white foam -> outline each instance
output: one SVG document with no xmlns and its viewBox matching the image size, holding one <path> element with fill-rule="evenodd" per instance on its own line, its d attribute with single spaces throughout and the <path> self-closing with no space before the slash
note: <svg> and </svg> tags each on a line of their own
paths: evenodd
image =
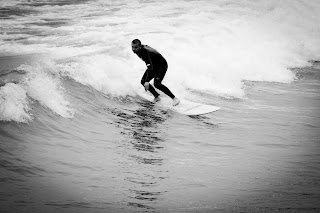
<svg viewBox="0 0 320 213">
<path fill-rule="evenodd" d="M 74 112 L 69 102 L 66 97 L 65 93 L 65 89 L 61 85 L 59 77 L 51 75 L 50 74 L 49 70 L 52 66 L 50 62 L 44 63 L 40 64 L 36 64 L 32 66 L 28 65 L 23 65 L 18 68 L 23 69 L 27 71 L 27 75 L 23 83 L 25 86 L 28 96 L 37 101 L 43 106 L 48 108 L 57 114 L 63 117 L 68 118 L 73 118 Z"/>
<path fill-rule="evenodd" d="M 68 63 L 57 65 L 58 70 L 59 69 L 60 73 L 73 79 L 82 84 L 90 86 L 101 92 L 118 96 L 133 95 L 132 85 L 130 71 L 130 67 L 121 60 L 107 55 L 96 55 L 92 56 L 85 56 L 74 58 L 73 61 Z"/>
<path fill-rule="evenodd" d="M 84 84 L 89 85 L 101 91 L 115 95 L 129 95 L 140 90 L 140 79 L 145 69 L 145 65 L 132 53 L 130 43 L 132 39 L 139 38 L 145 43 L 155 48 L 164 55 L 170 65 L 164 83 L 176 94 L 182 96 L 187 95 L 188 89 L 204 91 L 220 96 L 241 98 L 246 96 L 242 81 L 264 81 L 286 83 L 294 81 L 296 77 L 290 68 L 308 66 L 310 60 L 316 60 L 320 58 L 320 17 L 318 13 L 320 6 L 320 1 L 296 0 L 249 1 L 241 2 L 235 0 L 201 1 L 161 1 L 142 4 L 136 1 L 125 1 L 121 8 L 117 2 L 106 2 L 101 0 L 75 6 L 48 6 L 35 8 L 39 13 L 33 16 L 18 17 L 13 20 L 2 20 L 6 30 L 10 30 L 11 23 L 18 23 L 15 30 L 21 33 L 16 35 L 3 34 L 0 44 L 1 53 L 5 55 L 39 53 L 46 53 L 53 59 L 67 59 L 74 56 L 64 64 L 55 65 L 62 73 Z M 63 26 L 51 27 L 40 25 L 32 26 L 32 30 L 40 32 L 45 36 L 31 36 L 25 33 L 25 25 L 29 26 L 32 19 L 36 22 L 40 20 L 54 19 L 57 17 L 62 18 L 69 23 Z M 8 43 L 6 39 L 14 39 Z"/>
<path fill-rule="evenodd" d="M 31 115 L 29 113 L 30 110 L 28 98 L 26 94 L 26 91 L 19 85 L 18 85 L 11 83 L 7 83 L 6 85 L 0 88 L 0 121 L 4 121 L 26 122 L 32 119 Z"/>
</svg>

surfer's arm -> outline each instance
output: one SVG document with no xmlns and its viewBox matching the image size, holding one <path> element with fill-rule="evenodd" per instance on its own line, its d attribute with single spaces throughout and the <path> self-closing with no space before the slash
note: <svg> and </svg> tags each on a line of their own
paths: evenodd
<svg viewBox="0 0 320 213">
<path fill-rule="evenodd" d="M 147 68 L 146 72 L 147 74 L 146 79 L 148 78 L 148 74 L 153 70 L 153 67 L 150 55 L 147 51 L 147 55 L 145 63 L 146 63 Z M 144 86 L 146 91 L 150 90 L 149 89 L 149 82 L 145 82 Z"/>
<path fill-rule="evenodd" d="M 148 79 L 148 76 L 151 71 L 153 71 L 153 66 L 151 58 L 149 52 L 146 53 L 145 62 L 147 67 L 146 74 L 147 72 L 146 79 Z M 149 90 L 149 82 L 145 82 L 144 86 L 146 91 Z"/>
<path fill-rule="evenodd" d="M 148 72 L 153 70 L 153 66 L 151 58 L 149 52 L 147 52 L 146 56 L 145 61 L 147 68 L 147 72 Z"/>
</svg>

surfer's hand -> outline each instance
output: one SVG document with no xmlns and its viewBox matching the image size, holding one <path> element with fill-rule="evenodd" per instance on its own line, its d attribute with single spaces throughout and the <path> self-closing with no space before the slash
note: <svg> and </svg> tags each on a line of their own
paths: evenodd
<svg viewBox="0 0 320 213">
<path fill-rule="evenodd" d="M 145 82 L 147 83 L 144 83 L 145 90 L 148 91 L 149 89 L 149 82 Z"/>
</svg>

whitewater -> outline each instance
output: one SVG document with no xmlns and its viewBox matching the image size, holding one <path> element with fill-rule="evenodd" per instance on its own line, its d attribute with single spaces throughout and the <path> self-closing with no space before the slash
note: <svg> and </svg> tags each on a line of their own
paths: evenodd
<svg viewBox="0 0 320 213">
<path fill-rule="evenodd" d="M 162 0 L 158 1 L 128 0 L 111 1 L 97 0 L 0 0 L 0 86 L 0 138 L 0 212 L 316 212 L 320 211 L 320 149 L 320 95 L 320 2 L 316 0 L 251 1 L 221 0 Z M 141 96 L 149 95 L 139 83 L 147 66 L 131 50 L 132 39 L 138 39 L 160 52 L 167 60 L 169 67 L 163 82 L 179 99 L 218 106 L 220 111 L 200 116 L 186 116 L 145 100 Z"/>
</svg>

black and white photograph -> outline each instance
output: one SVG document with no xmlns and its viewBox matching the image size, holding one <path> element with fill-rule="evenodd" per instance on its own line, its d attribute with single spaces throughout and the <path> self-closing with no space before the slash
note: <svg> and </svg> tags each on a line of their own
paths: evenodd
<svg viewBox="0 0 320 213">
<path fill-rule="evenodd" d="M 320 0 L 0 0 L 0 213 L 309 213 L 320 212 Z"/>
</svg>

